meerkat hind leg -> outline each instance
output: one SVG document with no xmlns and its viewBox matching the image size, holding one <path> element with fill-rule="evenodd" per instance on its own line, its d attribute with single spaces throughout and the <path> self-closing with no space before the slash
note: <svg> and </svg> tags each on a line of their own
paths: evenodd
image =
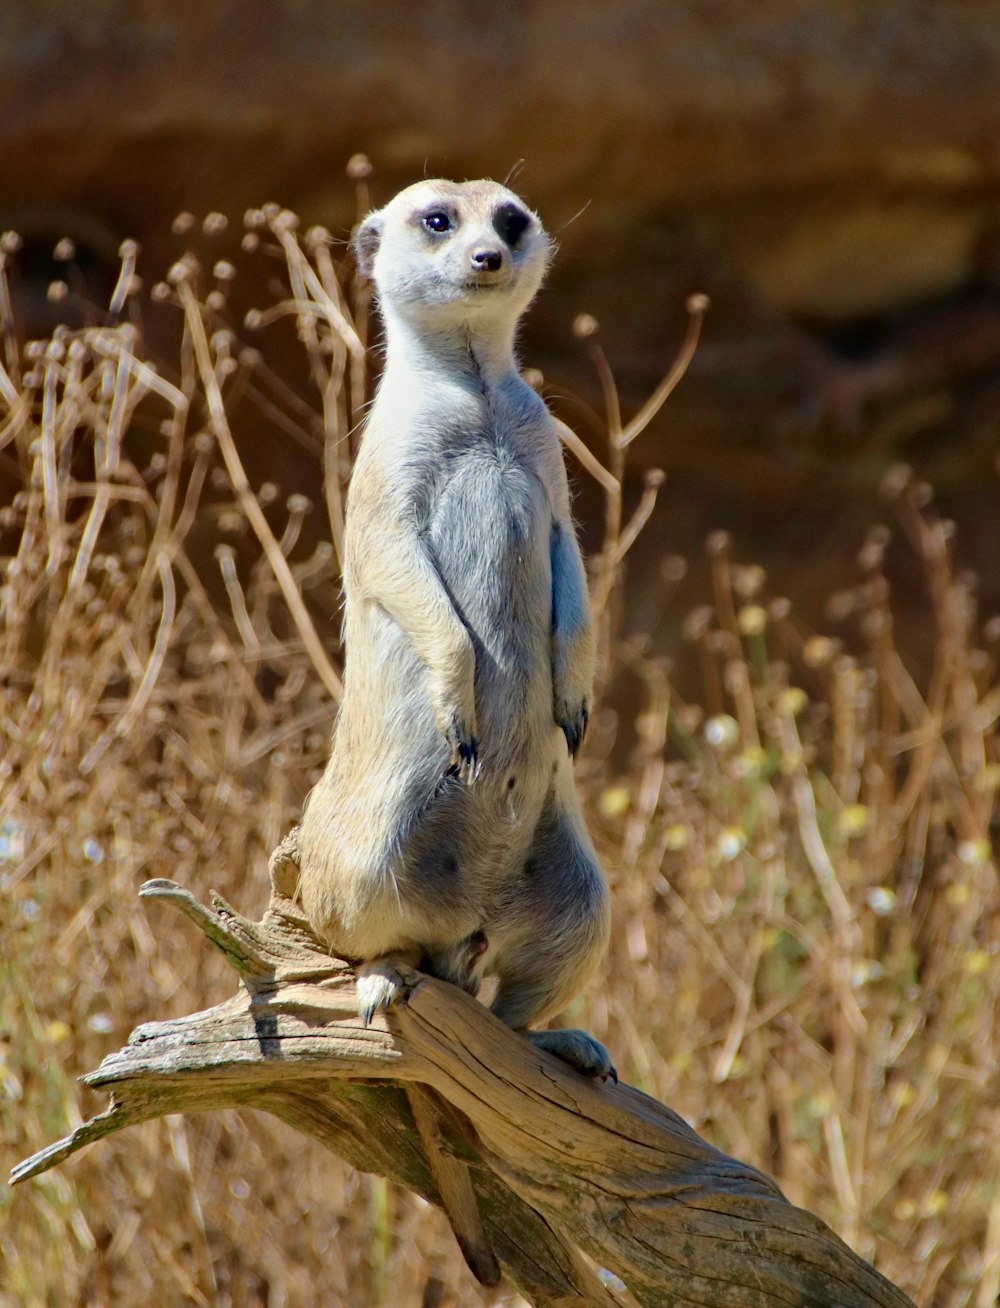
<svg viewBox="0 0 1000 1308">
<path fill-rule="evenodd" d="M 425 952 L 419 963 L 419 968 L 429 975 L 456 985 L 474 997 L 478 995 L 481 984 L 481 961 L 489 945 L 487 934 L 480 928 L 452 947 L 444 949 L 436 949 Z"/>
<path fill-rule="evenodd" d="M 534 986 L 524 978 L 511 984 L 502 981 L 492 1008 L 495 1015 L 528 1039 L 531 1043 L 568 1063 L 586 1076 L 618 1082 L 617 1072 L 607 1049 L 594 1037 L 580 1029 L 528 1030 L 528 1023 L 558 1007 L 551 1002 L 551 985 L 544 982 Z"/>
<path fill-rule="evenodd" d="M 607 1049 L 582 1029 L 533 1031 L 528 1026 L 560 1011 L 578 992 L 605 953 L 609 926 L 609 899 L 606 884 L 578 814 L 553 796 L 542 811 L 524 873 L 521 937 L 498 962 L 499 987 L 491 1009 L 496 1016 L 528 1038 L 534 1045 L 563 1059 L 585 1075 L 617 1081 L 617 1074 Z"/>
</svg>

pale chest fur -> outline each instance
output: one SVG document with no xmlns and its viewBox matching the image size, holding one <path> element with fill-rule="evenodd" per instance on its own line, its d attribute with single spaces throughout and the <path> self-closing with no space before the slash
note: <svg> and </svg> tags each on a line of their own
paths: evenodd
<svg viewBox="0 0 1000 1308">
<path fill-rule="evenodd" d="M 551 542 L 553 519 L 545 469 L 561 453 L 548 413 L 539 397 L 514 375 L 507 384 L 488 389 L 463 384 L 437 385 L 430 397 L 417 384 L 385 386 L 373 409 L 348 507 L 348 615 L 355 626 L 354 596 L 364 594 L 368 550 L 378 547 L 366 533 L 354 531 L 355 516 L 393 516 L 412 523 L 427 548 L 451 600 L 475 645 L 477 710 L 483 747 L 509 757 L 534 747 L 552 728 L 552 593 Z"/>
</svg>

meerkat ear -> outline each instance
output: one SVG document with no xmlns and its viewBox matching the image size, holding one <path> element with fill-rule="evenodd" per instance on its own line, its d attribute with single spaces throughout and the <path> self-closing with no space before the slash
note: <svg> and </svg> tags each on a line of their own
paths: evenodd
<svg viewBox="0 0 1000 1308">
<path fill-rule="evenodd" d="M 352 237 L 352 246 L 359 271 L 365 276 L 371 277 L 373 265 L 381 240 L 384 227 L 384 220 L 380 212 L 373 212 L 354 231 Z"/>
</svg>

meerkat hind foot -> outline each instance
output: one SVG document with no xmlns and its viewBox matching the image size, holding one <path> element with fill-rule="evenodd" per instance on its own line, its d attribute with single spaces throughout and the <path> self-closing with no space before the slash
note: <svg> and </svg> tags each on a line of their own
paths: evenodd
<svg viewBox="0 0 1000 1308">
<path fill-rule="evenodd" d="M 578 1029 L 561 1029 L 546 1031 L 524 1031 L 525 1035 L 535 1046 L 555 1055 L 585 1075 L 606 1081 L 610 1079 L 617 1083 L 617 1072 L 605 1047 L 585 1031 Z"/>
<path fill-rule="evenodd" d="M 396 956 L 387 956 L 358 965 L 356 985 L 358 1011 L 365 1027 L 369 1026 L 376 1012 L 386 1009 L 406 994 L 408 985 L 398 968 L 415 966 L 415 960 Z"/>
</svg>

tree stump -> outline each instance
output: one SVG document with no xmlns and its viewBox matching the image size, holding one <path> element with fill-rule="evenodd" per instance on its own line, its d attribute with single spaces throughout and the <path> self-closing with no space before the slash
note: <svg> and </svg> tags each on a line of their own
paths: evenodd
<svg viewBox="0 0 1000 1308">
<path fill-rule="evenodd" d="M 593 1083 L 520 1037 L 460 989 L 414 972 L 407 1000 L 365 1029 L 357 1015 L 352 970 L 323 951 L 295 903 L 295 830 L 271 857 L 271 905 L 260 923 L 246 921 L 216 894 L 209 910 L 171 880 L 147 881 L 139 894 L 173 904 L 193 920 L 232 963 L 242 982 L 236 996 L 204 1012 L 136 1028 L 127 1045 L 82 1079 L 112 1096 L 108 1110 L 21 1164 L 11 1173 L 13 1183 L 38 1175 L 86 1145 L 126 1126 L 171 1113 L 246 1106 L 270 1112 L 363 1170 L 381 1175 L 444 1207 L 475 1273 L 490 1284 L 502 1270 L 536 1308 L 611 1308 L 622 1301 L 592 1264 L 616 1274 L 643 1308 L 696 1304 L 711 1307 L 912 1308 L 911 1301 L 836 1237 L 819 1218 L 786 1202 L 772 1179 L 708 1145 L 672 1110 L 626 1085 Z"/>
</svg>

